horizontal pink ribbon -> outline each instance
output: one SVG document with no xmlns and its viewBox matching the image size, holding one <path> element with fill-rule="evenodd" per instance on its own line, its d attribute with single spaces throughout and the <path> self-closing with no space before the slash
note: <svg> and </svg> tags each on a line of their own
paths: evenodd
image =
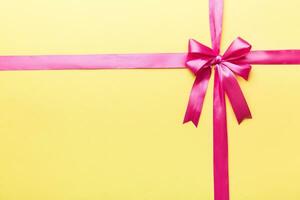
<svg viewBox="0 0 300 200">
<path fill-rule="evenodd" d="M 23 70 L 71 70 L 116 69 L 159 69 L 186 68 L 187 53 L 150 53 L 146 54 L 105 54 L 83 55 L 51 55 L 29 56 L 0 56 L 0 70 L 4 71 Z M 244 58 L 239 61 L 240 63 L 259 64 L 300 64 L 299 60 L 300 50 L 279 50 L 271 51 L 252 51 Z"/>
<path fill-rule="evenodd" d="M 227 95 L 232 107 L 238 122 L 240 123 L 247 118 L 251 118 L 250 110 L 236 78 L 237 75 L 247 80 L 251 68 L 251 64 L 300 64 L 300 50 L 273 50 L 251 51 L 251 45 L 247 42 L 239 37 L 233 41 L 223 55 L 220 55 L 220 46 L 222 31 L 223 9 L 223 0 L 209 0 L 209 14 L 212 49 L 194 40 L 190 40 L 189 45 L 189 49 L 187 53 L 126 54 L 109 54 L 87 55 L 56 55 L 34 56 L 0 56 L 0 70 L 61 70 L 74 69 L 78 70 L 83 69 L 157 69 L 188 68 L 196 77 L 193 85 L 184 120 L 184 122 L 192 122 L 197 127 L 199 120 L 203 104 L 212 70 L 214 70 L 213 115 L 213 136 L 214 168 L 214 200 L 229 200 L 228 154 L 227 127 L 225 94 Z"/>
<path fill-rule="evenodd" d="M 156 54 L 108 54 L 86 55 L 56 55 L 34 56 L 0 56 L 0 70 L 56 70 L 79 69 L 139 69 L 153 69 L 157 68 L 161 69 L 166 68 L 180 68 L 185 67 L 186 53 L 158 53 Z"/>
</svg>

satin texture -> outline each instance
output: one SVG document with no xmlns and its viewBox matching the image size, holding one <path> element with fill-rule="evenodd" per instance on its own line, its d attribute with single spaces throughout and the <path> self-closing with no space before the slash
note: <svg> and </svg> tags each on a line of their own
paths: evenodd
<svg viewBox="0 0 300 200">
<path fill-rule="evenodd" d="M 234 40 L 222 56 L 220 53 L 220 49 L 222 30 L 223 10 L 224 0 L 209 0 L 209 18 L 212 49 L 192 39 L 189 41 L 188 52 L 180 53 L 160 53 L 138 54 L 108 54 L 86 55 L 55 55 L 33 56 L 0 56 L 0 70 L 59 70 L 76 69 L 80 70 L 95 69 L 157 69 L 188 68 L 195 76 L 195 80 L 190 95 L 183 123 L 192 122 L 196 127 L 198 125 L 209 80 L 214 70 L 213 107 L 213 139 L 214 173 L 214 200 L 229 200 L 228 152 L 227 124 L 225 95 L 227 95 L 238 122 L 241 123 L 244 119 L 252 117 L 250 110 L 236 77 L 239 76 L 247 80 L 251 69 L 251 64 L 273 65 L 276 64 L 300 64 L 300 50 L 261 50 L 251 51 L 251 45 L 240 37 Z"/>
</svg>

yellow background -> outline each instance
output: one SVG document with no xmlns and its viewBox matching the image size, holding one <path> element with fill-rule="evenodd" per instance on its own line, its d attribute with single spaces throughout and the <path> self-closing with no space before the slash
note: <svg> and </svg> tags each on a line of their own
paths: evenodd
<svg viewBox="0 0 300 200">
<path fill-rule="evenodd" d="M 0 72 L 0 200 L 75 200 L 92 199 L 115 200 L 119 199 L 134 200 L 180 200 L 213 199 L 212 150 L 212 84 L 209 89 L 199 127 L 195 129 L 191 124 L 181 125 L 194 76 L 186 69 L 173 70 L 109 70 L 87 71 L 22 71 Z M 208 0 L 25 0 L 0 0 L 0 55 L 62 54 L 161 52 L 186 52 L 189 37 L 209 45 Z M 230 152 L 230 187 L 232 200 L 267 200 L 300 200 L 300 116 L 300 66 L 263 66 L 255 65 L 249 81 L 239 80 L 254 116 L 238 127 L 232 109 L 228 106 L 228 121 Z M 225 0 L 223 50 L 237 36 L 243 37 L 253 45 L 253 49 L 271 49 L 300 48 L 299 0 Z"/>
</svg>

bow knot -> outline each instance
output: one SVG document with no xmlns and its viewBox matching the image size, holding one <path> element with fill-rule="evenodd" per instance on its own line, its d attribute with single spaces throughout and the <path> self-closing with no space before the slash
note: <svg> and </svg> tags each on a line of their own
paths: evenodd
<svg viewBox="0 0 300 200">
<path fill-rule="evenodd" d="M 221 63 L 222 61 L 222 57 L 223 56 L 219 55 L 215 57 L 212 62 L 211 65 L 216 65 Z"/>
<path fill-rule="evenodd" d="M 219 89 L 223 92 L 221 93 L 227 94 L 237 119 L 240 124 L 245 118 L 251 118 L 251 113 L 241 89 L 236 79 L 236 75 L 240 76 L 246 80 L 247 80 L 251 69 L 251 64 L 239 64 L 239 60 L 243 59 L 251 50 L 251 45 L 243 39 L 239 37 L 233 41 L 222 56 L 218 54 L 210 48 L 192 39 L 189 42 L 189 49 L 187 57 L 186 66 L 195 74 L 196 78 L 191 92 L 189 101 L 185 116 L 184 123 L 192 121 L 197 127 L 203 105 L 204 98 L 206 93 L 209 79 L 210 79 L 212 67 L 215 66 L 214 71 L 220 86 L 214 90 Z"/>
</svg>

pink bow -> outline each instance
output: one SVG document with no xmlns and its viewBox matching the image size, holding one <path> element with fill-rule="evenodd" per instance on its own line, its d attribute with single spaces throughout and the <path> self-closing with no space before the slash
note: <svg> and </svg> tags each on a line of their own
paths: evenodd
<svg viewBox="0 0 300 200">
<path fill-rule="evenodd" d="M 251 118 L 251 114 L 244 96 L 235 76 L 236 75 L 240 76 L 246 80 L 247 80 L 251 69 L 251 64 L 238 64 L 235 62 L 241 61 L 251 51 L 251 45 L 240 37 L 234 40 L 226 51 L 223 56 L 219 55 L 210 48 L 192 39 L 189 42 L 189 48 L 186 65 L 191 71 L 195 74 L 196 78 L 191 91 L 189 101 L 184 119 L 184 123 L 191 121 L 197 128 L 205 96 L 212 69 L 215 69 L 215 75 L 217 83 L 214 88 L 214 90 L 222 90 L 217 94 L 227 94 L 232 106 L 234 112 L 239 124 L 246 118 Z"/>
</svg>

